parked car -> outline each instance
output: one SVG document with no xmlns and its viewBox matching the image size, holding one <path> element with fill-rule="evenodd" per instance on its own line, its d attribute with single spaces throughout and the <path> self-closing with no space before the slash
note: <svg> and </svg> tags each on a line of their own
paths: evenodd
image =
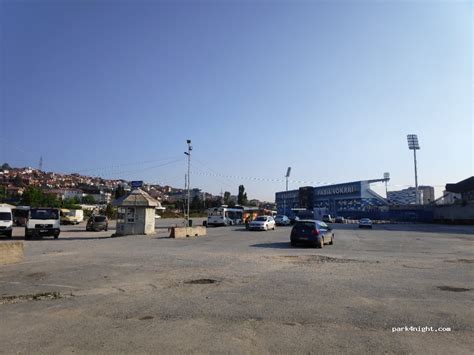
<svg viewBox="0 0 474 355">
<path fill-rule="evenodd" d="M 326 223 L 334 223 L 335 221 L 333 217 L 329 214 L 324 214 L 322 217 L 322 221 Z"/>
<path fill-rule="evenodd" d="M 6 207 L 0 206 L 0 235 L 4 235 L 9 238 L 12 238 L 13 222 L 12 210 L 10 207 Z"/>
<path fill-rule="evenodd" d="M 344 217 L 340 216 L 337 216 L 335 219 L 335 223 L 344 223 L 346 222 Z"/>
<path fill-rule="evenodd" d="M 296 222 L 300 220 L 301 219 L 297 216 L 294 216 L 290 218 L 290 225 L 294 225 Z"/>
<path fill-rule="evenodd" d="M 317 247 L 322 248 L 326 244 L 332 245 L 334 242 L 334 234 L 331 227 L 330 227 L 324 222 L 316 220 L 300 220 L 295 223 L 292 229 L 290 237 L 291 246 L 295 246 L 299 243 L 307 243 Z"/>
<path fill-rule="evenodd" d="M 60 213 L 59 209 L 51 208 L 32 208 L 29 210 L 28 219 L 25 228 L 25 239 L 27 240 L 35 236 L 41 237 L 44 236 L 53 236 L 56 240 L 60 234 Z"/>
<path fill-rule="evenodd" d="M 275 226 L 276 224 L 274 218 L 271 216 L 258 216 L 258 217 L 249 223 L 249 230 L 265 230 L 271 229 L 275 230 Z"/>
<path fill-rule="evenodd" d="M 363 218 L 359 220 L 359 228 L 372 228 L 372 221 L 368 218 Z"/>
<path fill-rule="evenodd" d="M 285 215 L 278 215 L 274 217 L 276 225 L 282 225 L 287 226 L 285 225 L 290 225 L 290 219 Z"/>
<path fill-rule="evenodd" d="M 86 227 L 86 231 L 98 231 L 102 230 L 107 231 L 108 229 L 108 220 L 106 216 L 100 215 L 94 215 L 96 216 L 91 216 L 88 220 Z"/>
</svg>

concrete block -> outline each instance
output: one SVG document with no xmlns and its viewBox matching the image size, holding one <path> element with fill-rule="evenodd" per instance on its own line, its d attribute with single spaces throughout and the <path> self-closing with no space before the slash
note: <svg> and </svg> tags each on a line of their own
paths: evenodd
<svg viewBox="0 0 474 355">
<path fill-rule="evenodd" d="M 170 238 L 183 238 L 199 236 L 203 236 L 207 235 L 207 231 L 206 227 L 201 226 L 197 226 L 195 227 L 174 227 L 171 229 Z"/>
<path fill-rule="evenodd" d="M 23 242 L 6 242 L 0 241 L 0 265 L 3 265 L 15 263 L 22 261 L 24 257 L 24 247 Z"/>
</svg>

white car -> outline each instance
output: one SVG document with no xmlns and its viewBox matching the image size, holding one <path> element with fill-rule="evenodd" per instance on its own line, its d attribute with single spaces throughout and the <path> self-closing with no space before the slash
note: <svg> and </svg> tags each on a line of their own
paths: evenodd
<svg viewBox="0 0 474 355">
<path fill-rule="evenodd" d="M 269 229 L 275 230 L 275 225 L 276 225 L 275 221 L 272 216 L 258 216 L 256 219 L 250 222 L 249 227 L 250 230 L 265 230 L 265 231 Z"/>
<path fill-rule="evenodd" d="M 359 228 L 372 228 L 372 221 L 368 218 L 363 218 L 359 220 Z"/>
</svg>

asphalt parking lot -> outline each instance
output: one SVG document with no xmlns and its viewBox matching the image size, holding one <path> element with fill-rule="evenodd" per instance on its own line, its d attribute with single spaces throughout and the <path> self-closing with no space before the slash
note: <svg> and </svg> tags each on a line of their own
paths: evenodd
<svg viewBox="0 0 474 355">
<path fill-rule="evenodd" d="M 336 244 L 319 249 L 304 247 L 291 248 L 289 244 L 290 227 L 279 227 L 276 231 L 250 232 L 239 226 L 208 229 L 208 236 L 178 240 L 168 238 L 167 225 L 180 221 L 160 220 L 155 236 L 133 236 L 110 238 L 113 228 L 106 232 L 85 232 L 85 225 L 64 227 L 58 240 L 49 239 L 25 241 L 25 257 L 22 263 L 0 266 L 0 353 L 144 353 L 210 353 L 323 353 L 471 353 L 473 347 L 473 262 L 474 226 L 405 225 L 376 225 L 373 230 L 358 230 L 355 225 L 335 225 Z M 433 327 L 437 332 L 392 331 L 405 326 Z M 22 239 L 23 229 L 16 228 L 13 239 Z M 451 328 L 451 332 L 442 332 L 439 327 Z"/>
</svg>

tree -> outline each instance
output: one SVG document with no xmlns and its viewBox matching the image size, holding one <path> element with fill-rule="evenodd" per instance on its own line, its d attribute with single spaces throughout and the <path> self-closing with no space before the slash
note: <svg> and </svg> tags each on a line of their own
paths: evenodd
<svg viewBox="0 0 474 355">
<path fill-rule="evenodd" d="M 7 197 L 7 193 L 6 188 L 5 186 L 0 186 L 0 202 L 4 202 L 5 201 Z"/>
<path fill-rule="evenodd" d="M 13 181 L 14 186 L 18 187 L 22 187 L 24 186 L 24 182 L 22 177 L 20 175 L 16 175 Z"/>
<path fill-rule="evenodd" d="M 40 189 L 33 186 L 29 186 L 25 191 L 22 196 L 22 204 L 33 207 L 52 207 L 57 208 L 61 206 L 61 202 L 54 195 L 50 194 L 46 194 Z"/>
<path fill-rule="evenodd" d="M 190 205 L 190 209 L 197 212 L 200 211 L 202 211 L 203 205 L 202 207 L 202 202 L 201 198 L 197 195 L 195 195 L 192 200 Z"/>
<path fill-rule="evenodd" d="M 2 163 L 1 169 L 4 170 L 11 170 L 11 168 L 9 164 L 8 163 L 4 163 L 3 165 Z"/>
<path fill-rule="evenodd" d="M 230 203 L 230 199 L 231 195 L 230 192 L 226 191 L 224 193 L 224 204 L 228 205 Z"/>
<path fill-rule="evenodd" d="M 123 186 L 118 186 L 115 191 L 115 199 L 117 199 L 125 195 L 126 195 L 126 194 L 125 190 Z"/>
<path fill-rule="evenodd" d="M 79 199 L 75 196 L 74 197 L 63 201 L 63 207 L 69 209 L 80 209 L 80 203 Z"/>
<path fill-rule="evenodd" d="M 117 212 L 116 208 L 113 207 L 111 203 L 107 204 L 105 211 L 106 216 L 110 219 L 115 219 L 117 214 Z"/>
<path fill-rule="evenodd" d="M 244 185 L 240 185 L 239 188 L 238 197 L 237 201 L 239 205 L 246 205 L 248 202 L 247 198 L 247 194 L 245 193 L 245 189 Z"/>
<path fill-rule="evenodd" d="M 85 204 L 91 204 L 89 205 L 96 204 L 96 201 L 94 197 L 90 195 L 87 195 L 82 198 L 82 202 Z"/>
</svg>

